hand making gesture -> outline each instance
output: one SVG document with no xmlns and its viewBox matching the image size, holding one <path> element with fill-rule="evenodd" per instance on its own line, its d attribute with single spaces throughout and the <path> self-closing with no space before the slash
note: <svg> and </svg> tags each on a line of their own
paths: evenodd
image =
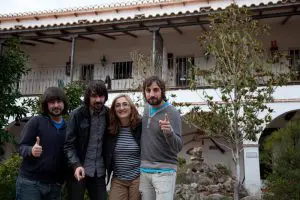
<svg viewBox="0 0 300 200">
<path fill-rule="evenodd" d="M 36 142 L 34 146 L 32 148 L 32 155 L 35 157 L 40 157 L 42 152 L 42 146 L 40 146 L 40 138 L 38 137 L 36 137 Z"/>
<path fill-rule="evenodd" d="M 170 122 L 168 118 L 168 116 L 166 113 L 165 116 L 164 120 L 159 120 L 159 125 L 164 134 L 167 134 L 168 135 L 172 133 L 172 130 Z"/>
</svg>

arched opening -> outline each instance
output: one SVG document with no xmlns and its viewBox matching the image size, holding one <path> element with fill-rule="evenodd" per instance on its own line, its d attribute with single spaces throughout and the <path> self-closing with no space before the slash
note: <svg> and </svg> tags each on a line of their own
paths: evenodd
<svg viewBox="0 0 300 200">
<path fill-rule="evenodd" d="M 280 129 L 285 127 L 289 121 L 298 118 L 300 118 L 300 109 L 296 109 L 298 110 L 294 110 L 288 111 L 278 116 L 271 121 L 266 127 L 262 133 L 259 139 L 259 154 L 262 155 L 264 150 L 264 146 L 263 148 L 264 143 L 266 140 L 266 138 L 276 131 Z M 266 179 L 267 175 L 272 172 L 272 169 L 265 165 L 261 159 L 260 162 L 260 175 L 262 180 Z"/>
</svg>

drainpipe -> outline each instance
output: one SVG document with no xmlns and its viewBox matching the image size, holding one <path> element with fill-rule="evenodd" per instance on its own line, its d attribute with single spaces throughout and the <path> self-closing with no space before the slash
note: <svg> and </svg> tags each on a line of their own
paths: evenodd
<svg viewBox="0 0 300 200">
<path fill-rule="evenodd" d="M 76 39 L 77 35 L 74 35 L 70 38 L 72 38 L 72 42 L 71 55 L 71 61 L 70 66 L 71 64 L 70 71 L 70 81 L 73 82 L 73 76 L 74 66 L 74 62 L 75 56 L 74 58 L 75 54 L 75 47 Z"/>
</svg>

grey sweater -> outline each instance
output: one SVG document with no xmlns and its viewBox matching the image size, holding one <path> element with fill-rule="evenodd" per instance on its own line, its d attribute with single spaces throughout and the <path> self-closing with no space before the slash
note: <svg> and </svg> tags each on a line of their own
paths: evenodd
<svg viewBox="0 0 300 200">
<path fill-rule="evenodd" d="M 144 114 L 142 120 L 141 150 L 141 168 L 153 168 L 157 169 L 172 168 L 176 170 L 177 162 L 177 155 L 182 148 L 181 127 L 181 120 L 179 112 L 171 104 L 159 110 L 151 116 L 149 110 L 150 106 L 146 103 Z M 162 131 L 159 126 L 159 120 L 164 120 L 165 116 L 166 112 L 172 127 L 172 134 L 166 136 Z"/>
</svg>

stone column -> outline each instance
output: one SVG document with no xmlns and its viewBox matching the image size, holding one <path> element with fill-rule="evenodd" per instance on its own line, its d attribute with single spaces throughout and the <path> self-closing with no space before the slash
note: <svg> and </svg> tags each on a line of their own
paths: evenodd
<svg viewBox="0 0 300 200">
<path fill-rule="evenodd" d="M 261 193 L 261 182 L 260 175 L 259 156 L 259 145 L 257 144 L 244 144 L 244 171 L 245 179 L 244 183 L 245 187 L 250 194 L 253 195 L 260 195 Z"/>
</svg>

